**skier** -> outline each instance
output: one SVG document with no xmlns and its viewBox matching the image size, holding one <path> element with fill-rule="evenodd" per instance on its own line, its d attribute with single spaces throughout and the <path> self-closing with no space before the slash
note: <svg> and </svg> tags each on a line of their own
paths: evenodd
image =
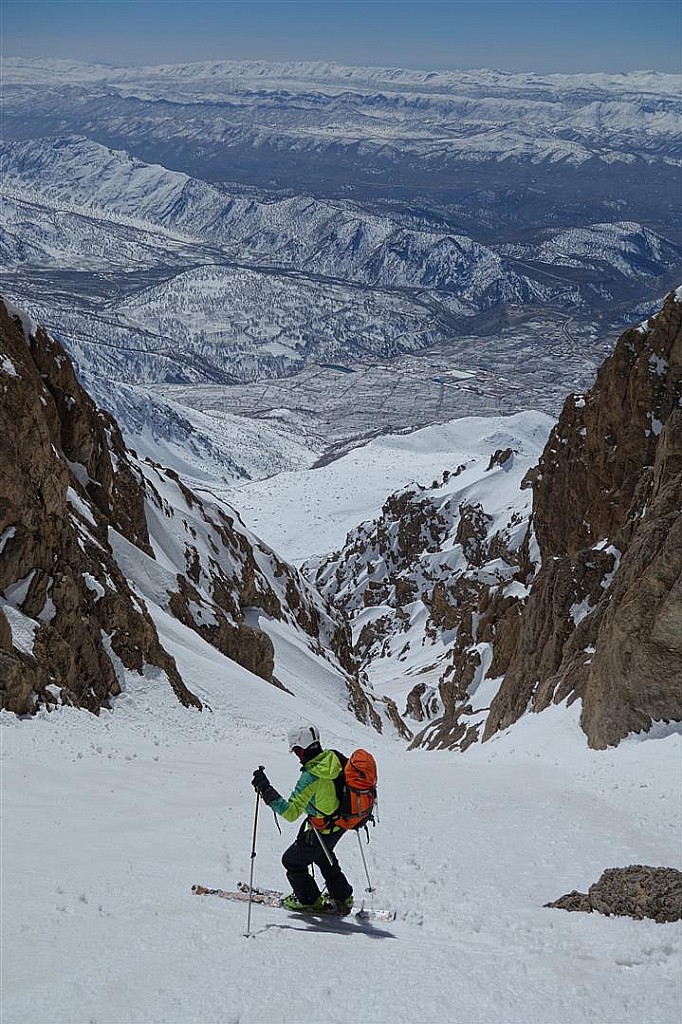
<svg viewBox="0 0 682 1024">
<path fill-rule="evenodd" d="M 334 750 L 322 750 L 319 731 L 314 725 L 304 724 L 288 732 L 289 749 L 299 758 L 301 775 L 288 800 L 283 798 L 273 787 L 262 769 L 255 770 L 251 784 L 269 807 L 288 821 L 295 821 L 304 812 L 307 816 L 294 842 L 283 854 L 282 861 L 293 892 L 284 899 L 284 906 L 295 911 L 349 913 L 353 905 L 353 889 L 343 873 L 333 850 L 345 831 L 334 824 L 333 816 L 338 808 L 339 802 L 334 781 L 342 771 L 342 764 Z M 326 883 L 327 897 L 322 894 L 309 868 L 313 864 L 318 867 Z"/>
</svg>

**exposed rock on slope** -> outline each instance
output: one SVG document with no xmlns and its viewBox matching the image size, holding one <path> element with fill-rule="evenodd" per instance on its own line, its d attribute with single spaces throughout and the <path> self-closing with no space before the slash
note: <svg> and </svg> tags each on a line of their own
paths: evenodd
<svg viewBox="0 0 682 1024">
<path fill-rule="evenodd" d="M 682 719 L 682 292 L 670 294 L 662 311 L 647 324 L 627 330 L 599 372 L 595 386 L 583 397 L 570 396 L 543 454 L 534 487 L 532 520 L 542 561 L 521 621 L 517 643 L 502 685 L 492 704 L 484 739 L 515 721 L 530 704 L 536 711 L 567 697 L 583 698 L 581 723 L 591 746 L 599 748 L 618 743 L 627 733 L 649 728 L 653 719 Z"/>
<path fill-rule="evenodd" d="M 631 731 L 649 730 L 653 720 L 682 720 L 682 291 L 670 294 L 662 311 L 646 324 L 627 330 L 600 370 L 595 385 L 585 396 L 569 396 L 537 467 L 525 480 L 533 489 L 533 510 L 526 538 L 518 553 L 517 592 L 490 585 L 473 597 L 471 612 L 458 624 L 451 682 L 444 676 L 440 684 L 444 714 L 428 724 L 414 741 L 432 747 L 459 745 L 471 732 L 470 682 L 481 650 L 470 640 L 490 642 L 484 678 L 496 684 L 482 739 L 512 724 L 528 710 L 541 711 L 553 702 L 582 698 L 581 724 L 592 748 L 615 745 Z M 461 640 L 472 615 L 477 629 L 463 646 Z"/>
<path fill-rule="evenodd" d="M 405 715 L 422 726 L 413 744 L 434 748 L 461 747 L 511 725 L 529 709 L 539 712 L 553 702 L 582 698 L 581 724 L 592 748 L 616 744 L 631 731 L 648 730 L 653 720 L 682 720 L 682 291 L 670 294 L 662 311 L 644 325 L 626 330 L 587 395 L 569 397 L 536 467 L 523 466 L 515 446 L 495 451 L 483 475 L 480 466 L 462 466 L 428 488 L 416 488 L 391 497 L 376 522 L 363 525 L 348 537 L 345 549 L 308 568 L 324 591 L 355 617 L 358 653 L 372 676 L 380 676 L 382 660 L 393 663 L 393 675 L 419 675 L 419 680 L 405 696 Z"/>
<path fill-rule="evenodd" d="M 413 485 L 389 497 L 376 520 L 362 524 L 348 535 L 344 548 L 321 561 L 311 561 L 305 568 L 311 579 L 352 617 L 358 657 L 379 691 L 382 683 L 405 698 L 404 714 L 412 722 L 437 732 L 436 745 L 465 746 L 477 738 L 484 720 L 479 710 L 490 701 L 478 690 L 487 673 L 501 674 L 532 565 L 523 543 L 531 505 L 530 491 L 518 491 L 522 478 L 536 462 L 552 422 L 540 414 L 528 413 L 506 419 L 479 422 L 483 434 L 471 446 L 471 456 L 428 486 Z M 497 447 L 501 439 L 508 443 L 504 449 Z M 498 640 L 494 658 L 491 642 Z"/>
<path fill-rule="evenodd" d="M 155 667 L 163 672 L 182 702 L 200 706 L 198 699 L 185 688 L 172 657 L 161 647 L 155 627 L 144 605 L 134 595 L 111 554 L 108 539 L 109 526 L 141 552 L 151 553 L 144 511 L 144 494 L 113 420 L 96 408 L 79 386 L 62 348 L 41 329 L 29 331 L 0 304 L 0 390 L 0 677 L 3 707 L 19 713 L 32 713 L 40 703 L 69 702 L 96 712 L 121 690 L 116 668 L 117 659 L 133 670 Z"/>
<path fill-rule="evenodd" d="M 626 868 L 614 868 L 605 870 L 597 882 L 590 887 L 587 893 L 572 892 L 545 906 L 575 911 L 598 912 L 606 915 L 629 916 L 636 919 L 651 918 L 660 923 L 682 920 L 682 872 L 672 868 L 657 868 L 639 865 L 634 865 Z"/>
<path fill-rule="evenodd" d="M 0 673 L 3 707 L 19 713 L 32 713 L 40 705 L 64 701 L 96 712 L 121 690 L 122 666 L 150 677 L 165 675 L 182 703 L 202 706 L 181 680 L 174 660 L 161 645 L 153 617 L 153 608 L 168 612 L 235 662 L 277 685 L 273 643 L 256 620 L 279 620 L 303 636 L 312 655 L 327 659 L 347 682 L 349 704 L 360 718 L 378 725 L 379 717 L 359 680 L 350 648 L 350 634 L 343 616 L 329 611 L 321 597 L 296 572 L 246 530 L 235 512 L 214 499 L 195 495 L 173 472 L 138 458 L 124 447 L 116 422 L 94 405 L 77 380 L 61 345 L 0 303 Z"/>
</svg>

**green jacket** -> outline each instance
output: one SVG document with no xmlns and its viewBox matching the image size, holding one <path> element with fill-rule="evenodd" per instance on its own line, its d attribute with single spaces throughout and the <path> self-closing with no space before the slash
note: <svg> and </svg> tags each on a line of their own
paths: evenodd
<svg viewBox="0 0 682 1024">
<path fill-rule="evenodd" d="M 307 762 L 301 771 L 301 775 L 288 800 L 280 796 L 269 806 L 286 820 L 292 822 L 305 813 L 312 817 L 322 817 L 334 815 L 339 805 L 334 780 L 342 770 L 341 762 L 333 750 L 325 750 Z M 318 826 L 321 831 L 335 831 L 329 828 Z"/>
</svg>

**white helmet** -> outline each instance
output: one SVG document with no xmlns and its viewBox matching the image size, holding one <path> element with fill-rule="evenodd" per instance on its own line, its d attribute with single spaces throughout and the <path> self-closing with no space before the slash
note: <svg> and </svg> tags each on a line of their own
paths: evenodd
<svg viewBox="0 0 682 1024">
<path fill-rule="evenodd" d="M 287 737 L 290 751 L 299 748 L 306 749 L 314 743 L 320 743 L 320 737 L 319 730 L 313 725 L 309 723 L 297 726 L 289 730 Z"/>
</svg>

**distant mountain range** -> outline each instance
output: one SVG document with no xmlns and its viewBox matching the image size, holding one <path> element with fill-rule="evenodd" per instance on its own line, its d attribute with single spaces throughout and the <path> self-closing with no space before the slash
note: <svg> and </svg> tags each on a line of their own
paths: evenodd
<svg viewBox="0 0 682 1024">
<path fill-rule="evenodd" d="M 229 149 L 242 145 L 264 150 L 367 151 L 375 158 L 403 161 L 407 154 L 429 168 L 463 162 L 510 161 L 575 165 L 593 161 L 604 164 L 675 163 L 682 157 L 678 76 L 654 73 L 559 75 L 512 74 L 496 71 L 420 72 L 380 68 L 353 68 L 325 62 L 270 63 L 255 61 L 231 61 L 118 69 L 66 61 L 9 60 L 4 63 L 5 103 L 11 133 L 26 106 L 40 122 L 60 111 L 59 123 L 78 133 L 93 135 L 93 119 L 99 118 L 99 130 L 139 139 L 144 128 L 155 142 L 193 138 L 209 154 L 216 145 Z"/>
<path fill-rule="evenodd" d="M 2 147 L 3 195 L 1 250 L 9 293 L 66 338 L 78 363 L 122 380 L 226 383 L 294 372 L 310 360 L 335 361 L 380 358 L 423 349 L 463 332 L 492 332 L 505 306 L 555 305 L 590 315 L 624 297 L 640 299 L 660 287 L 682 260 L 682 247 L 642 225 L 620 221 L 543 232 L 540 238 L 493 246 L 425 224 L 407 226 L 403 217 L 368 212 L 356 203 L 302 196 L 279 199 L 224 189 L 82 138 L 6 142 Z"/>
<path fill-rule="evenodd" d="M 213 184 L 253 188 L 278 196 L 354 199 L 367 211 L 388 212 L 414 226 L 470 237 L 479 242 L 519 241 L 548 226 L 568 228 L 615 220 L 636 222 L 680 242 L 679 169 L 682 156 L 682 108 L 679 76 L 646 71 L 625 74 L 561 75 L 506 74 L 498 71 L 414 72 L 401 69 L 351 68 L 328 63 L 216 62 L 136 68 L 115 68 L 71 62 L 8 59 L 3 64 L 3 138 L 14 141 L 71 136 L 81 137 Z"/>
<path fill-rule="evenodd" d="M 479 409 L 474 391 L 454 409 L 429 401 L 435 417 L 536 407 L 555 414 L 563 393 L 585 385 L 624 324 L 651 314 L 679 279 L 682 247 L 678 205 L 682 114 L 679 77 L 650 71 L 616 75 L 541 76 L 490 71 L 431 73 L 313 63 L 219 62 L 138 68 L 113 68 L 76 62 L 6 59 L 3 70 L 1 167 L 0 256 L 4 292 L 63 341 L 81 376 L 131 385 L 226 386 L 282 378 L 323 366 L 390 366 L 397 359 L 438 349 L 440 367 L 464 365 L 468 371 L 495 370 L 495 380 Z M 99 399 L 118 415 L 127 408 L 136 445 L 148 398 L 119 400 L 94 383 Z M 178 433 L 175 412 L 161 429 L 158 406 L 155 431 L 171 444 Z M 424 425 L 425 416 L 403 415 L 398 402 L 392 426 Z M 539 390 L 515 379 L 521 365 L 529 372 L 540 367 Z M 300 405 L 298 393 L 279 403 Z M 394 391 L 389 373 L 381 386 Z M 425 364 L 417 377 L 433 376 Z M 222 411 L 232 411 L 228 391 Z"/>
</svg>

